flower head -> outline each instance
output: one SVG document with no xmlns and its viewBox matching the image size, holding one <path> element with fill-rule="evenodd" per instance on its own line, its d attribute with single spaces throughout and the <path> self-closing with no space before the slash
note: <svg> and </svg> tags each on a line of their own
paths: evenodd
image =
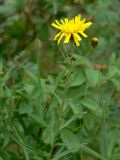
<svg viewBox="0 0 120 160">
<path fill-rule="evenodd" d="M 90 27 L 92 23 L 90 22 L 86 22 L 85 23 L 86 19 L 81 20 L 81 15 L 79 15 L 74 18 L 70 20 L 69 21 L 66 17 L 63 21 L 62 19 L 60 24 L 60 22 L 57 21 L 59 20 L 55 20 L 56 23 L 51 23 L 53 24 L 51 25 L 59 30 L 58 35 L 57 33 L 54 39 L 55 41 L 56 39 L 58 43 L 59 45 L 59 43 L 63 37 L 65 37 L 64 42 L 65 43 L 69 43 L 71 37 L 75 38 L 74 39 L 74 41 L 77 47 L 78 46 L 80 45 L 80 42 L 82 39 L 80 35 L 81 35 L 86 38 L 87 36 L 84 32 L 86 29 Z"/>
<path fill-rule="evenodd" d="M 91 45 L 94 49 L 98 44 L 98 38 L 97 37 L 93 37 L 91 41 Z"/>
</svg>

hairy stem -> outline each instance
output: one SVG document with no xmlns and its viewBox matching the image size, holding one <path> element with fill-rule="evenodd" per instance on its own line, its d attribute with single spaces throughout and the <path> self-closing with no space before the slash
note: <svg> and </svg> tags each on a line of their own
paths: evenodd
<svg viewBox="0 0 120 160">
<path fill-rule="evenodd" d="M 65 82 L 65 86 L 64 90 L 63 99 L 60 107 L 58 121 L 56 134 L 53 142 L 52 147 L 51 145 L 50 155 L 48 159 L 49 160 L 51 160 L 54 155 L 54 151 L 56 144 L 57 139 L 59 134 L 59 129 L 61 125 L 62 120 L 63 110 L 67 94 L 67 92 L 69 88 L 69 81 L 72 74 L 73 68 L 73 63 L 71 58 L 73 53 L 73 52 L 72 50 L 71 57 L 68 57 L 67 55 L 67 57 L 69 61 L 69 68 L 68 66 L 69 71 L 66 77 Z"/>
</svg>

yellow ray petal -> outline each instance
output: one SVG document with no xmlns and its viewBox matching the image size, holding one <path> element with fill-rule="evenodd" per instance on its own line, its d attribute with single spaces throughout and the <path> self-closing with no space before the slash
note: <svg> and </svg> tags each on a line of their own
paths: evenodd
<svg viewBox="0 0 120 160">
<path fill-rule="evenodd" d="M 68 22 L 68 18 L 63 19 L 65 20 L 65 24 L 66 23 Z"/>
<path fill-rule="evenodd" d="M 80 14 L 78 15 L 79 19 L 81 19 L 81 15 Z"/>
<path fill-rule="evenodd" d="M 77 41 L 81 41 L 82 40 L 80 36 L 76 33 L 74 33 L 74 36 L 79 40 Z"/>
<path fill-rule="evenodd" d="M 60 26 L 62 25 L 57 21 L 59 20 L 55 20 L 56 23 Z"/>
<path fill-rule="evenodd" d="M 73 25 L 74 23 L 74 18 L 69 21 L 70 25 Z"/>
<path fill-rule="evenodd" d="M 61 20 L 61 23 L 64 24 L 64 22 L 65 21 Z"/>
<path fill-rule="evenodd" d="M 81 15 L 79 15 L 75 17 L 75 23 L 79 23 L 81 18 Z"/>
<path fill-rule="evenodd" d="M 76 46 L 80 46 L 80 42 L 79 41 L 73 33 L 73 35 Z"/>
<path fill-rule="evenodd" d="M 60 37 L 61 33 L 60 31 L 55 37 L 54 40 L 56 40 Z"/>
<path fill-rule="evenodd" d="M 61 29 L 61 27 L 54 23 L 51 24 L 51 25 L 56 28 L 59 29 Z"/>
<path fill-rule="evenodd" d="M 84 32 L 80 32 L 82 35 L 83 36 L 86 38 L 87 36 Z"/>
<path fill-rule="evenodd" d="M 72 34 L 68 34 L 64 36 L 66 36 L 66 37 L 64 41 L 64 43 L 68 43 L 70 39 L 71 35 Z"/>
<path fill-rule="evenodd" d="M 92 22 L 88 22 L 84 24 L 86 30 L 91 24 L 92 26 Z"/>
<path fill-rule="evenodd" d="M 62 33 L 59 38 L 58 40 L 58 44 L 59 44 L 61 40 L 65 34 L 66 33 Z"/>
<path fill-rule="evenodd" d="M 85 23 L 84 22 L 86 21 L 85 17 L 81 22 Z"/>
</svg>

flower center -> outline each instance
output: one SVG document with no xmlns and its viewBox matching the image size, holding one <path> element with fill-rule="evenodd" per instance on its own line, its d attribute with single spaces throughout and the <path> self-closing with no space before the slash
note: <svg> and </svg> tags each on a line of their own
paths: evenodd
<svg viewBox="0 0 120 160">
<path fill-rule="evenodd" d="M 78 29 L 76 25 L 75 24 L 71 25 L 69 24 L 65 24 L 67 25 L 64 25 L 61 27 L 61 31 L 67 34 L 71 34 L 79 32 L 78 31 Z"/>
</svg>

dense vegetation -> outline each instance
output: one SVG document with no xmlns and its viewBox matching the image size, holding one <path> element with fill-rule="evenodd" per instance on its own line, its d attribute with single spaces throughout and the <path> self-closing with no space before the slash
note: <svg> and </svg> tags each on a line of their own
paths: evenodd
<svg viewBox="0 0 120 160">
<path fill-rule="evenodd" d="M 120 160 L 120 56 L 120 0 L 31 0 L 0 0 L 0 160 Z M 92 27 L 86 31 L 88 38 L 83 38 L 81 45 L 77 47 L 71 43 L 67 44 L 60 43 L 58 46 L 53 39 L 56 33 L 50 24 L 56 19 L 62 19 L 65 17 L 70 18 L 74 17 L 80 13 L 88 21 L 92 21 Z M 90 45 L 93 37 L 98 37 L 98 44 L 95 48 Z M 71 57 L 71 51 L 73 52 Z"/>
</svg>

